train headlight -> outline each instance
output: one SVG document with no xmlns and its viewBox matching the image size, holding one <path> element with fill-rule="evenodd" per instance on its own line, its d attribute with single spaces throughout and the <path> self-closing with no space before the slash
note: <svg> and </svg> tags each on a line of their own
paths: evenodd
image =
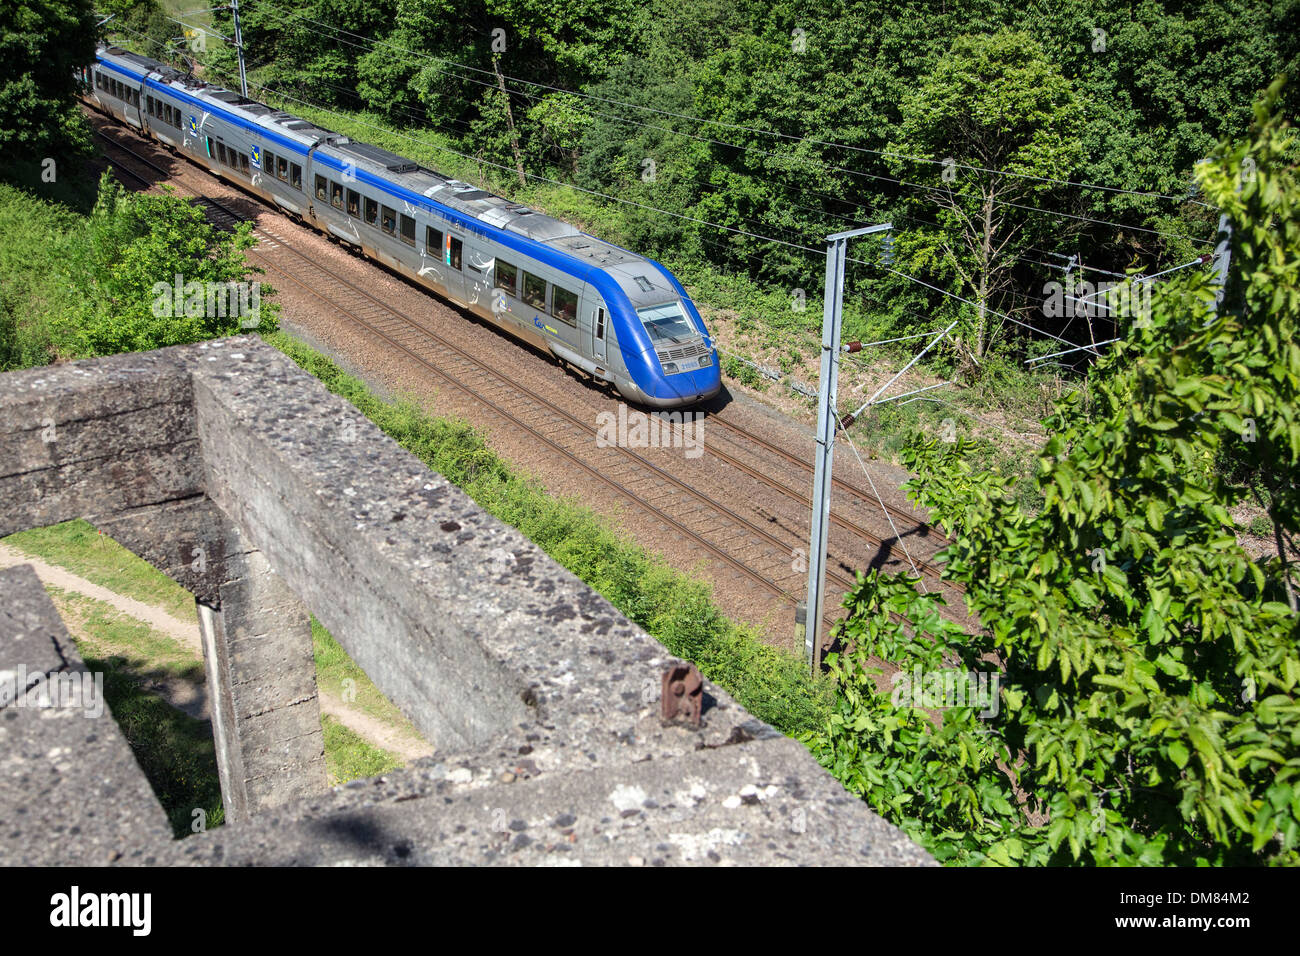
<svg viewBox="0 0 1300 956">
<path fill-rule="evenodd" d="M 678 372 L 678 367 L 676 363 L 673 362 L 663 363 L 663 369 L 666 374 L 672 374 Z"/>
<path fill-rule="evenodd" d="M 707 353 L 699 357 L 699 367 L 707 367 L 711 365 L 711 355 Z"/>
</svg>

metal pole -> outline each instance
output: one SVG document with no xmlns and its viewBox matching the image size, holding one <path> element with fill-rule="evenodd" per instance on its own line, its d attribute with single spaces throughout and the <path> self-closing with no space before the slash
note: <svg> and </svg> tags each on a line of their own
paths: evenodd
<svg viewBox="0 0 1300 956">
<path fill-rule="evenodd" d="M 247 98 L 248 93 L 243 42 L 239 14 L 238 0 L 231 0 L 231 7 L 233 16 L 234 38 L 237 54 L 241 88 L 241 95 Z"/>
<path fill-rule="evenodd" d="M 847 243 L 849 238 L 892 229 L 892 225 L 888 223 L 828 236 L 821 363 L 820 368 L 818 422 L 816 436 L 809 553 L 808 597 L 806 607 L 805 650 L 812 670 L 815 674 L 820 665 L 819 653 L 824 607 L 824 583 L 829 527 L 830 497 L 836 425 L 836 409 L 842 316 L 842 303 Z"/>
</svg>

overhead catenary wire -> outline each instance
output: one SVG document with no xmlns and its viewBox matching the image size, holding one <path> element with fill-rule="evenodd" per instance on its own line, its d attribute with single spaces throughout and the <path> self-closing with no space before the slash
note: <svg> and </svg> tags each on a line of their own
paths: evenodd
<svg viewBox="0 0 1300 956">
<path fill-rule="evenodd" d="M 568 183 L 533 174 L 535 180 L 659 214 L 817 255 L 823 254 L 820 249 L 679 213 Z M 420 144 L 450 153 L 472 162 L 484 164 L 511 173 L 510 167 L 478 157 L 398 131 L 388 130 L 324 106 L 262 84 L 261 89 L 276 96 L 347 119 L 366 127 L 391 135 L 396 135 Z M 972 305 L 978 305 L 968 299 L 900 271 L 856 258 L 848 258 L 849 261 L 880 269 L 959 301 Z M 987 312 L 1026 329 L 1069 345 L 1067 340 L 1006 314 L 985 306 Z"/>
<path fill-rule="evenodd" d="M 1196 243 L 1210 244 L 1211 240 L 1204 240 L 1177 233 L 1172 233 L 1141 226 L 1131 226 L 1100 219 L 999 200 L 993 200 L 997 204 L 1011 206 L 1035 214 L 1061 217 L 1121 229 L 1127 229 L 1168 238 L 1177 238 Z M 337 34 L 345 34 L 369 44 L 371 52 L 376 46 L 383 46 L 436 62 L 450 63 L 460 68 L 470 70 L 496 79 L 496 72 L 473 67 L 442 58 L 409 50 L 398 45 L 372 39 L 292 12 L 288 14 L 295 21 L 310 23 L 333 31 Z M 612 114 L 590 110 L 588 111 L 633 125 L 656 129 L 674 135 L 683 136 L 729 148 L 753 152 L 785 160 L 790 159 L 787 155 L 698 136 L 668 127 L 642 123 Z M 892 177 L 884 177 L 877 175 L 830 165 L 814 158 L 810 160 L 830 171 L 841 172 L 849 175 L 865 177 L 938 193 L 952 195 L 952 190 L 918 183 L 911 183 L 905 180 Z M 552 89 L 558 92 L 565 92 L 581 98 L 601 100 L 606 98 L 596 97 L 544 84 L 538 84 L 512 77 L 507 77 L 513 81 L 540 88 Z M 498 83 L 476 80 L 472 78 L 440 70 L 439 72 L 462 81 L 475 83 L 498 92 L 503 88 Z M 818 193 L 827 198 L 850 205 L 859 210 L 870 209 L 877 211 L 878 207 L 852 202 L 839 197 L 832 197 L 828 194 Z M 825 210 L 811 210 L 811 207 L 799 206 L 799 207 L 848 222 L 858 222 Z M 265 11 L 268 16 L 280 23 L 292 23 L 289 19 L 277 12 Z M 357 49 L 366 50 L 367 48 L 335 36 L 336 41 Z M 905 214 L 893 217 L 925 222 L 937 226 L 932 220 L 917 220 Z M 515 89 L 507 92 L 527 96 L 531 99 L 539 98 Z M 713 184 L 706 184 L 696 180 L 692 180 L 715 190 L 720 187 Z M 779 182 L 774 184 L 783 189 L 790 189 L 789 185 Z M 765 223 L 766 228 L 773 228 L 772 223 Z M 1024 260 L 1023 256 L 1013 256 L 1017 260 Z M 741 234 L 753 235 L 742 229 Z M 741 217 L 746 221 L 754 222 L 746 217 Z M 1109 187 L 1104 188 L 1125 191 Z M 698 118 L 686 117 L 697 120 Z"/>
<path fill-rule="evenodd" d="M 682 214 L 593 190 L 570 183 L 534 175 L 539 181 L 598 197 L 702 225 L 820 255 L 823 250 Z M 508 172 L 513 170 L 502 164 L 490 162 L 435 143 L 358 120 L 340 112 L 264 85 L 262 89 L 274 95 L 338 116 L 343 116 L 361 125 L 446 151 L 472 161 L 485 163 Z M 880 269 L 959 301 L 972 305 L 977 303 L 900 271 L 861 259 L 847 257 L 846 261 Z M 1072 344 L 1046 331 L 986 306 L 988 313 L 1012 322 L 1017 325 L 1066 344 Z"/>
<path fill-rule="evenodd" d="M 847 428 L 841 423 L 837 407 L 833 407 L 835 426 L 845 437 L 879 504 L 888 522 L 895 539 L 906 556 L 913 573 L 920 581 L 923 591 L 929 592 L 903 537 L 898 530 L 889 511 L 875 485 L 873 477 L 859 453 Z"/>
<path fill-rule="evenodd" d="M 805 143 L 942 167 L 962 168 L 991 175 L 1102 191 L 1182 202 L 1194 201 L 1188 197 L 1162 193 L 1152 190 L 1141 190 L 1000 170 L 947 160 L 939 160 L 888 150 L 880 150 L 796 135 L 696 116 L 578 91 L 550 84 L 527 80 L 502 73 L 503 78 L 514 83 L 623 107 L 686 120 L 701 125 L 708 125 L 777 138 L 798 144 Z M 495 77 L 495 72 L 446 58 L 411 50 L 388 41 L 377 40 L 294 12 L 289 16 L 376 46 L 383 46 L 406 54 L 449 65 L 467 71 Z M 255 7 L 276 19 L 284 18 L 264 10 L 260 1 Z"/>
<path fill-rule="evenodd" d="M 1168 238 L 1177 238 L 1196 243 L 1212 244 L 1212 240 L 1202 240 L 1179 233 L 1170 233 L 1145 227 L 1127 225 L 1106 220 L 1066 213 L 996 199 L 992 201 L 996 205 L 1009 206 L 1040 215 L 1055 216 L 1116 228 L 1133 230 Z M 895 184 L 942 194 L 953 195 L 953 190 L 919 183 L 915 183 L 899 178 L 874 174 L 833 165 L 812 157 L 803 157 L 808 161 L 815 163 L 829 171 L 837 172 L 856 177 L 889 182 Z M 289 13 L 291 17 L 351 36 L 370 44 L 372 51 L 375 46 L 382 45 L 416 56 L 423 57 L 435 62 L 451 63 L 455 66 L 495 77 L 496 73 L 478 68 L 470 67 L 442 58 L 416 52 L 382 41 L 374 40 L 312 19 L 295 13 Z M 709 141 L 725 147 L 757 152 L 788 161 L 791 157 L 785 154 L 709 139 Z M 538 84 L 501 74 L 512 81 L 549 89 L 583 98 L 606 99 L 601 97 L 596 97 L 544 84 Z M 446 74 L 462 81 L 476 83 L 499 91 L 500 87 L 495 84 L 453 74 Z M 335 41 L 362 50 L 367 48 L 335 36 Z M 632 125 L 647 127 L 651 125 L 619 117 L 613 117 Z M 274 13 L 267 13 L 271 18 L 281 22 L 289 22 L 284 16 Z M 681 114 L 677 114 L 667 111 L 669 115 L 678 115 L 693 119 L 698 119 Z M 668 130 L 669 132 L 700 138 L 677 131 Z M 823 142 L 816 140 L 802 139 L 801 142 Z M 934 160 L 937 165 L 945 165 Z M 954 193 L 958 195 L 969 195 L 962 193 Z"/>
</svg>

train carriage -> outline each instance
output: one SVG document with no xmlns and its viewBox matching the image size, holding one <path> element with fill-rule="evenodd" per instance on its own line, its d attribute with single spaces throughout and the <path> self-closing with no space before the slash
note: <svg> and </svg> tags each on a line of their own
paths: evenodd
<svg viewBox="0 0 1300 956">
<path fill-rule="evenodd" d="M 400 155 L 354 140 L 120 48 L 101 46 L 83 84 L 86 100 L 115 119 L 157 139 L 189 159 L 341 241 L 594 378 L 610 382 L 628 400 L 652 407 L 672 408 L 706 401 L 722 389 L 717 355 L 700 315 L 676 278 L 661 264 L 579 231 L 571 225 L 422 166 Z"/>
</svg>

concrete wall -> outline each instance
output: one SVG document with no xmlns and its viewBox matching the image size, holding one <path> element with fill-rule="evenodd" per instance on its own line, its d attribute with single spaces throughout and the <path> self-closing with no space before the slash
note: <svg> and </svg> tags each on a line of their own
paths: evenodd
<svg viewBox="0 0 1300 956">
<path fill-rule="evenodd" d="M 171 863 L 536 862 L 553 858 L 608 863 L 752 862 L 928 863 L 928 856 L 841 789 L 800 746 L 759 722 L 707 681 L 703 726 L 664 725 L 658 716 L 661 673 L 672 662 L 665 649 L 519 534 L 487 514 L 278 353 L 252 337 L 0 376 L 0 534 L 84 515 L 193 591 L 201 601 L 224 796 L 234 824 L 155 850 Z M 308 607 L 438 750 L 435 757 L 383 778 L 325 791 L 319 756 L 319 720 L 305 619 Z"/>
</svg>

